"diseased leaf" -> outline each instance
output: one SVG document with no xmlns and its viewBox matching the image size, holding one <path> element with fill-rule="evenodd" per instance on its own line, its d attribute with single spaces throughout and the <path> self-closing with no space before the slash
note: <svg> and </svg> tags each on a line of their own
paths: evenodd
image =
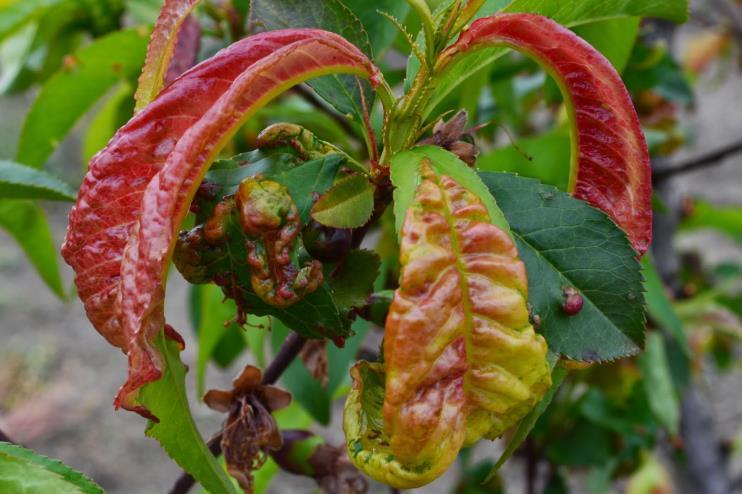
<svg viewBox="0 0 742 494">
<path fill-rule="evenodd" d="M 355 228 L 363 226 L 370 218 L 374 208 L 374 188 L 365 176 L 356 174 L 343 179 L 335 184 L 316 202 L 312 209 L 311 217 L 323 225 L 336 228 Z"/>
<path fill-rule="evenodd" d="M 41 199 L 63 201 L 75 201 L 76 192 L 66 183 L 46 172 L 12 162 L 0 160 L 0 199 Z"/>
<path fill-rule="evenodd" d="M 685 0 L 609 0 L 605 1 L 585 0 L 556 1 L 550 0 L 513 0 L 502 11 L 510 13 L 530 13 L 544 15 L 563 25 L 570 27 L 606 19 L 626 16 L 667 18 L 676 22 L 684 22 L 687 18 L 689 3 Z M 454 89 L 470 76 L 500 57 L 507 51 L 502 48 L 486 48 L 460 58 L 457 63 L 436 75 L 436 92 L 424 110 L 425 117 Z M 494 13 L 502 4 L 499 0 L 490 0 L 481 8 L 477 18 L 488 16 Z M 419 66 L 415 58 L 411 57 L 408 67 L 407 79 L 412 80 Z"/>
<path fill-rule="evenodd" d="M 665 346 L 661 333 L 651 332 L 647 339 L 646 351 L 639 357 L 639 365 L 642 371 L 642 379 L 648 402 L 653 414 L 662 425 L 666 427 L 671 434 L 676 435 L 678 431 L 680 415 L 678 399 L 676 394 L 670 369 L 665 350 Z"/>
<path fill-rule="evenodd" d="M 540 319 L 540 331 L 548 341 L 550 350 L 574 360 L 587 361 L 606 361 L 638 353 L 644 344 L 644 311 L 642 278 L 639 263 L 624 233 L 603 213 L 551 186 L 544 185 L 534 180 L 503 173 L 484 172 L 480 175 L 498 201 L 509 222 L 521 256 L 529 273 L 529 302 L 534 316 Z M 565 288 L 575 289 L 583 301 L 582 309 L 572 316 L 564 311 Z"/>
<path fill-rule="evenodd" d="M 509 228 L 507 221 L 492 195 L 477 173 L 463 162 L 454 154 L 436 146 L 421 146 L 396 154 L 393 158 L 391 165 L 391 179 L 395 188 L 394 195 L 394 206 L 395 224 L 397 232 L 401 232 L 403 222 L 414 199 L 415 192 L 421 181 L 421 176 L 419 172 L 419 164 L 422 159 L 427 159 L 430 165 L 437 173 L 449 176 L 473 193 L 483 202 L 494 225 L 507 232 Z"/>
<path fill-rule="evenodd" d="M 367 250 L 351 250 L 345 258 L 334 268 L 327 280 L 333 293 L 334 300 L 342 310 L 349 310 L 350 308 L 363 306 L 372 292 L 375 281 L 379 275 L 380 261 L 378 254 Z"/>
<path fill-rule="evenodd" d="M 572 124 L 572 164 L 568 190 L 576 196 L 603 210 L 626 231 L 636 251 L 641 255 L 649 246 L 651 238 L 651 172 L 645 139 L 630 97 L 617 73 L 609 61 L 588 44 L 567 29 L 545 17 L 527 14 L 502 14 L 478 20 L 440 55 L 436 70 L 443 70 L 458 58 L 465 58 L 468 53 L 495 46 L 507 46 L 523 52 L 534 58 L 548 70 L 561 86 Z"/>
<path fill-rule="evenodd" d="M 353 389 L 346 403 L 344 425 L 350 456 L 356 467 L 378 480 L 398 488 L 413 488 L 429 483 L 443 473 L 455 459 L 461 447 L 485 437 L 495 439 L 525 416 L 551 385 L 546 343 L 528 322 L 526 270 L 508 233 L 491 223 L 487 208 L 473 193 L 448 176 L 437 173 L 424 157 L 419 164 L 420 182 L 402 227 L 400 288 L 396 292 L 386 320 L 383 365 L 362 362 L 353 367 Z"/>
<path fill-rule="evenodd" d="M 157 440 L 178 465 L 190 474 L 210 492 L 216 494 L 236 494 L 236 490 L 224 471 L 210 451 L 201 436 L 191 415 L 185 385 L 185 367 L 180 360 L 178 343 L 161 331 L 152 343 L 162 360 L 161 375 L 158 379 L 143 386 L 140 395 L 140 404 L 160 421 L 150 421 L 145 431 L 146 435 Z"/>
<path fill-rule="evenodd" d="M 84 475 L 62 463 L 16 445 L 5 442 L 0 442 L 0 492 L 13 493 L 42 493 L 61 492 L 73 494 L 104 494 L 103 489 Z"/>
<path fill-rule="evenodd" d="M 51 78 L 45 83 L 28 112 L 20 136 L 15 161 L 37 168 L 42 167 L 52 153 L 82 115 L 86 113 L 93 105 L 100 98 L 119 81 L 133 78 L 141 66 L 146 47 L 146 33 L 139 29 L 131 29 L 113 33 L 96 40 L 69 57 L 67 63 Z"/>
<path fill-rule="evenodd" d="M 49 288 L 59 297 L 63 299 L 66 297 L 60 274 L 57 258 L 57 244 L 54 239 L 44 211 L 35 202 L 22 200 L 0 200 L 0 227 L 7 231 L 18 243 Z"/>
<path fill-rule="evenodd" d="M 92 323 L 112 344 L 126 349 L 132 363 L 129 379 L 119 392 L 116 405 L 135 408 L 137 390 L 143 385 L 159 378 L 161 358 L 149 343 L 165 326 L 163 310 L 165 277 L 180 224 L 207 169 L 221 148 L 248 117 L 285 89 L 316 76 L 337 72 L 359 75 L 378 81 L 378 71 L 360 51 L 336 34 L 309 29 L 276 31 L 250 37 L 235 43 L 174 81 L 149 105 L 119 130 L 107 147 L 94 158 L 81 188 L 77 204 L 70 214 L 70 223 L 63 250 L 64 257 L 76 271 L 78 291 Z"/>
<path fill-rule="evenodd" d="M 373 54 L 367 33 L 361 23 L 352 11 L 339 0 L 252 0 L 250 14 L 252 20 L 270 30 L 289 28 L 317 28 L 337 33 L 355 46 L 371 59 Z M 309 82 L 318 94 L 342 114 L 355 114 L 358 122 L 362 122 L 363 108 L 359 86 L 355 77 L 344 75 L 332 75 Z M 367 106 L 370 111 L 375 95 L 366 81 L 361 81 Z"/>
<path fill-rule="evenodd" d="M 552 385 L 539 402 L 521 421 L 511 437 L 505 449 L 490 472 L 488 478 L 492 478 L 496 473 L 521 445 L 530 433 L 538 420 L 550 405 L 555 395 L 568 373 L 568 370 L 560 366 L 554 366 L 552 370 Z"/>
<path fill-rule="evenodd" d="M 135 112 L 139 111 L 157 96 L 165 83 L 166 77 L 178 43 L 179 33 L 183 24 L 200 0 L 165 0 L 159 14 L 149 41 L 145 62 L 143 66 L 135 96 L 136 103 Z"/>
</svg>

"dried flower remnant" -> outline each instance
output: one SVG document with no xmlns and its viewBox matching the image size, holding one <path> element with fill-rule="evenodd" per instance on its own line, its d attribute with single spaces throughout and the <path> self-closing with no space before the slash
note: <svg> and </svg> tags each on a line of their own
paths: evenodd
<svg viewBox="0 0 742 494">
<path fill-rule="evenodd" d="M 470 166 L 474 165 L 479 154 L 479 150 L 473 142 L 473 134 L 481 125 L 470 129 L 466 129 L 468 117 L 467 112 L 462 110 L 447 121 L 440 119 L 435 125 L 431 136 L 421 141 L 420 144 L 429 144 L 438 146 L 450 151 Z"/>
<path fill-rule="evenodd" d="M 214 410 L 230 414 L 224 424 L 221 445 L 228 471 L 248 493 L 252 492 L 252 472 L 264 464 L 270 451 L 280 449 L 283 443 L 280 430 L 272 414 L 273 411 L 286 407 L 291 402 L 291 394 L 277 387 L 262 384 L 262 372 L 256 367 L 248 365 L 234 381 L 232 390 L 209 390 L 204 397 L 205 404 Z"/>
<path fill-rule="evenodd" d="M 322 340 L 308 340 L 303 346 L 299 356 L 311 375 L 316 380 L 326 389 L 329 377 L 328 372 L 327 340 Z"/>
</svg>

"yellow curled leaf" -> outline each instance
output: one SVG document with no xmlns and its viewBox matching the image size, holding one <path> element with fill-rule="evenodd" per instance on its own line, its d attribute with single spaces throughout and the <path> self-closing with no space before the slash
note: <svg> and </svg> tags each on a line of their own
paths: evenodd
<svg viewBox="0 0 742 494">
<path fill-rule="evenodd" d="M 508 233 L 491 223 L 490 214 L 481 200 L 451 177 L 434 172 L 427 157 L 422 159 L 420 169 L 421 178 L 401 229 L 401 278 L 386 320 L 383 365 L 360 362 L 353 370 L 353 387 L 346 405 L 344 423 L 350 456 L 356 466 L 375 479 L 398 488 L 412 488 L 427 484 L 443 473 L 455 459 L 460 448 L 484 437 L 495 439 L 525 416 L 551 385 L 546 341 L 534 332 L 527 309 L 527 281 L 525 268 Z"/>
</svg>

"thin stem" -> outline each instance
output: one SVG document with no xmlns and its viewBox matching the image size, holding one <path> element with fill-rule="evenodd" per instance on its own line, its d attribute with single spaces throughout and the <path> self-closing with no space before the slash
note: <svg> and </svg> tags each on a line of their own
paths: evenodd
<svg viewBox="0 0 742 494">
<path fill-rule="evenodd" d="M 652 179 L 656 182 L 661 181 L 676 175 L 715 165 L 721 164 L 724 158 L 731 155 L 742 152 L 742 139 L 719 149 L 681 163 L 677 165 L 671 166 L 654 171 Z"/>
<path fill-rule="evenodd" d="M 407 2 L 416 13 L 422 22 L 426 45 L 426 63 L 432 63 L 435 56 L 435 46 L 436 42 L 435 33 L 435 29 L 431 11 L 425 0 L 407 0 Z"/>
<path fill-rule="evenodd" d="M 262 384 L 266 385 L 275 383 L 299 353 L 307 340 L 297 333 L 292 332 L 286 339 L 273 360 L 265 370 L 262 380 Z M 170 490 L 170 494 L 186 494 L 192 488 L 195 483 L 195 479 L 187 472 L 183 472 Z M 221 454 L 221 448 L 222 430 L 209 440 L 207 444 L 210 451 L 217 457 Z"/>
</svg>

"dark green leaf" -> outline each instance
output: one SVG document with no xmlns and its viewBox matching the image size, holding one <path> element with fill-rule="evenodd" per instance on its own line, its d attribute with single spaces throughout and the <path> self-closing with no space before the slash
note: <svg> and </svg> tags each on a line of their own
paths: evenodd
<svg viewBox="0 0 742 494">
<path fill-rule="evenodd" d="M 611 438 L 611 431 L 594 424 L 586 423 L 572 428 L 567 436 L 549 444 L 546 454 L 550 460 L 558 464 L 573 466 L 598 466 L 604 464 L 612 455 Z"/>
<path fill-rule="evenodd" d="M 354 307 L 360 307 L 364 305 L 373 290 L 374 283 L 379 274 L 380 262 L 379 256 L 374 252 L 366 250 L 352 250 L 340 263 L 338 267 L 334 268 L 332 274 L 328 281 L 335 300 L 341 310 L 348 310 Z"/>
<path fill-rule="evenodd" d="M 232 483 L 203 440 L 197 428 L 190 411 L 185 385 L 185 368 L 180 359 L 177 343 L 166 338 L 163 331 L 157 338 L 155 346 L 163 355 L 163 375 L 159 380 L 145 385 L 139 394 L 141 403 L 158 418 L 159 422 L 150 421 L 145 431 L 146 436 L 155 438 L 178 465 L 189 473 L 213 494 L 237 494 Z"/>
<path fill-rule="evenodd" d="M 41 455 L 30 450 L 5 442 L 0 442 L 0 492 L 9 493 L 39 494 L 54 493 L 85 494 L 104 494 L 103 489 L 85 476 L 60 462 Z"/>
<path fill-rule="evenodd" d="M 364 27 L 352 11 L 339 0 L 252 0 L 250 16 L 252 20 L 270 30 L 289 28 L 318 28 L 337 33 L 355 45 L 369 57 L 373 56 L 371 45 Z M 330 75 L 308 82 L 317 92 L 322 97 L 342 114 L 355 114 L 360 123 L 364 114 L 358 80 L 355 76 L 341 75 Z M 375 95 L 367 81 L 361 81 L 369 112 Z"/>
<path fill-rule="evenodd" d="M 651 410 L 659 422 L 663 425 L 675 436 L 678 432 L 679 420 L 680 416 L 679 405 L 672 378 L 665 350 L 665 345 L 661 334 L 653 331 L 648 337 L 645 352 L 639 359 L 639 365 L 642 371 L 642 381 Z"/>
<path fill-rule="evenodd" d="M 147 32 L 140 29 L 130 29 L 105 36 L 82 48 L 74 55 L 69 58 L 69 62 L 43 86 L 26 117 L 18 145 L 16 161 L 33 167 L 40 168 L 82 115 L 88 111 L 97 100 L 119 81 L 134 78 L 140 69 L 144 59 L 147 43 Z"/>
<path fill-rule="evenodd" d="M 11 162 L 0 160 L 0 199 L 40 199 L 66 201 L 75 201 L 76 193 L 68 184 L 53 176 L 41 170 Z"/>
<path fill-rule="evenodd" d="M 57 245 L 53 237 L 44 211 L 35 202 L 19 200 L 0 200 L 0 227 L 6 230 L 18 242 L 41 277 L 53 292 L 61 298 L 65 298 L 65 291 L 62 285 L 57 257 Z"/>
<path fill-rule="evenodd" d="M 675 311 L 669 298 L 663 283 L 649 254 L 642 259 L 643 274 L 645 281 L 646 292 L 645 297 L 650 317 L 659 325 L 670 332 L 686 356 L 690 358 L 692 354 L 682 322 Z"/>
<path fill-rule="evenodd" d="M 292 394 L 295 400 L 319 422 L 324 425 L 329 424 L 333 394 L 348 377 L 348 371 L 369 328 L 369 324 L 365 320 L 358 319 L 353 324 L 352 329 L 355 334 L 347 339 L 344 346 L 339 348 L 328 341 L 327 355 L 329 367 L 327 388 L 323 387 L 318 381 L 313 378 L 300 359 L 295 359 L 281 377 L 281 381 Z M 271 335 L 271 343 L 275 353 L 289 333 L 289 329 L 279 321 L 274 320 Z"/>
<path fill-rule="evenodd" d="M 378 0 L 374 1 L 364 0 L 343 0 L 343 3 L 355 14 L 366 29 L 368 36 L 374 55 L 378 58 L 390 47 L 398 33 L 397 29 L 389 20 L 378 12 L 384 12 L 401 21 L 404 20 L 409 10 L 409 6 L 406 1 L 396 0 Z"/>
<path fill-rule="evenodd" d="M 370 219 L 374 205 L 374 188 L 365 176 L 358 174 L 343 179 L 338 182 L 322 195 L 312 208 L 311 215 L 313 219 L 323 225 L 336 228 L 355 228 L 363 226 Z"/>
<path fill-rule="evenodd" d="M 668 100 L 690 106 L 694 100 L 693 90 L 678 63 L 674 60 L 664 44 L 660 44 L 650 47 L 639 41 L 634 47 L 630 60 L 625 69 L 622 77 L 628 89 L 635 95 L 643 91 L 653 91 Z"/>
<path fill-rule="evenodd" d="M 644 313 L 642 280 L 640 266 L 625 234 L 603 213 L 551 186 L 544 185 L 535 180 L 506 174 L 484 172 L 480 174 L 508 219 L 521 256 L 526 265 L 529 279 L 529 302 L 540 319 L 540 330 L 546 337 L 550 350 L 575 360 L 590 361 L 611 360 L 638 353 L 644 342 Z M 563 290 L 566 286 L 575 288 L 585 303 L 577 314 L 569 316 L 561 309 L 564 298 Z"/>
</svg>

